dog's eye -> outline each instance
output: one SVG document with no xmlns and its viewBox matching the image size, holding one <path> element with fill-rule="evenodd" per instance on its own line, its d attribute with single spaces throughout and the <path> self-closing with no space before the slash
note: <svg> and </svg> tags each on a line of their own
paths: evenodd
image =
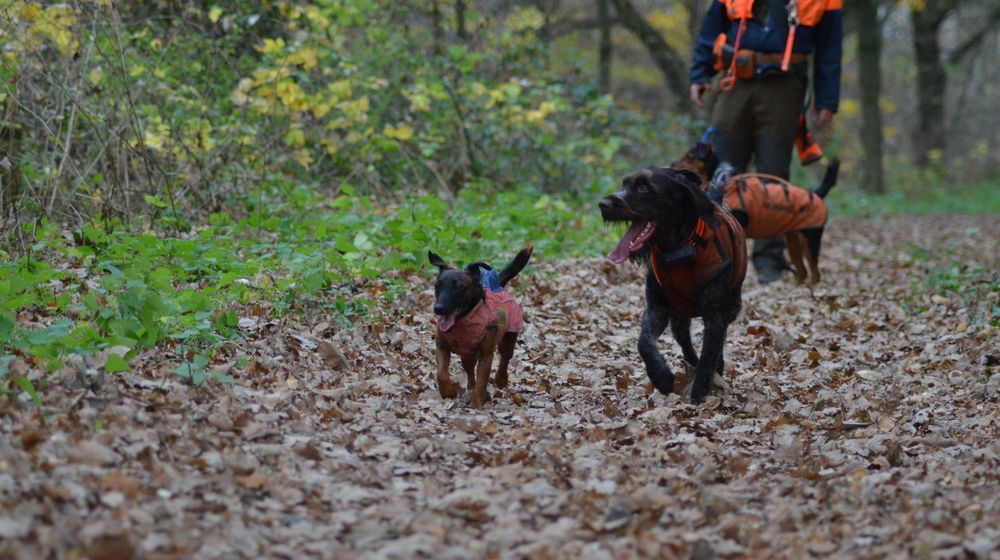
<svg viewBox="0 0 1000 560">
<path fill-rule="evenodd" d="M 649 189 L 648 185 L 644 184 L 639 184 L 636 188 L 637 192 L 641 194 L 644 194 L 648 193 Z"/>
<path fill-rule="evenodd" d="M 456 279 L 453 283 L 453 287 L 459 289 L 463 287 L 463 283 L 459 280 Z"/>
</svg>

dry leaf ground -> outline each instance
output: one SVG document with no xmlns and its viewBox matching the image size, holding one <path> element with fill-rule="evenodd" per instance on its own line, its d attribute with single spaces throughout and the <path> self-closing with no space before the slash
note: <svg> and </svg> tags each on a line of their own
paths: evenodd
<svg viewBox="0 0 1000 560">
<path fill-rule="evenodd" d="M 812 291 L 790 283 L 745 286 L 744 315 L 731 327 L 727 370 L 705 406 L 690 407 L 683 396 L 647 395 L 647 378 L 634 349 L 642 303 L 639 271 L 594 260 L 550 262 L 537 254 L 537 273 L 514 286 L 530 319 L 515 356 L 512 383 L 480 412 L 438 398 L 434 382 L 431 278 L 415 275 L 413 291 L 382 319 L 350 331 L 280 322 L 244 321 L 247 337 L 229 351 L 254 363 L 245 371 L 226 363 L 213 366 L 238 378 L 234 385 L 194 389 L 169 373 L 177 357 L 151 351 L 132 362 L 136 373 L 112 375 L 95 391 L 66 380 L 46 390 L 46 417 L 28 404 L 6 399 L 0 429 L 0 558 L 608 558 L 739 557 L 1000 558 L 1000 379 L 996 330 L 988 325 L 996 307 L 1000 226 L 995 216 L 834 221 L 829 227 L 823 257 L 824 283 Z M 912 258 L 916 247 L 928 250 L 931 261 L 979 266 L 986 283 L 966 295 L 927 288 L 922 260 Z M 680 365 L 679 349 L 666 337 L 661 343 L 673 367 Z"/>
</svg>

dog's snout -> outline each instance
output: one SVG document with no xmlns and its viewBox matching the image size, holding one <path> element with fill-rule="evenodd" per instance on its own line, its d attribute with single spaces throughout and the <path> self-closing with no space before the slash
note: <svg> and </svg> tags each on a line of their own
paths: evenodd
<svg viewBox="0 0 1000 560">
<path fill-rule="evenodd" d="M 611 210 L 618 206 L 620 206 L 622 201 L 620 195 L 614 194 L 616 195 L 610 195 L 601 200 L 599 204 L 599 207 L 602 212 L 606 212 Z"/>
</svg>

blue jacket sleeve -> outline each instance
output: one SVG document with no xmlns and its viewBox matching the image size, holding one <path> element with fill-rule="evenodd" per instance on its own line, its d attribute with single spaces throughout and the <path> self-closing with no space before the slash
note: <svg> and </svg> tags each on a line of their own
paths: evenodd
<svg viewBox="0 0 1000 560">
<path fill-rule="evenodd" d="M 708 83 L 716 72 L 713 67 L 714 63 L 714 55 L 712 51 L 715 41 L 718 35 L 727 31 L 728 20 L 724 5 L 721 1 L 712 0 L 712 4 L 707 12 L 695 42 L 691 67 L 689 75 L 691 84 Z"/>
<path fill-rule="evenodd" d="M 842 10 L 832 10 L 826 12 L 816 28 L 815 35 L 814 68 L 814 80 L 815 108 L 820 109 L 827 109 L 836 112 L 839 106 L 842 50 Z"/>
</svg>

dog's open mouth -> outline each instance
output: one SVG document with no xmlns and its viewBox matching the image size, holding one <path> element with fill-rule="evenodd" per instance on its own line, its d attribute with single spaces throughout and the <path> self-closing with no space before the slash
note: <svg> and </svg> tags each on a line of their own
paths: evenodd
<svg viewBox="0 0 1000 560">
<path fill-rule="evenodd" d="M 656 230 L 656 221 L 635 220 L 631 225 L 617 246 L 608 256 L 611 261 L 617 264 L 624 263 L 634 253 L 640 251 Z"/>
<path fill-rule="evenodd" d="M 458 309 L 445 315 L 438 315 L 438 329 L 443 332 L 448 332 L 455 324 L 457 319 L 458 313 Z"/>
</svg>

